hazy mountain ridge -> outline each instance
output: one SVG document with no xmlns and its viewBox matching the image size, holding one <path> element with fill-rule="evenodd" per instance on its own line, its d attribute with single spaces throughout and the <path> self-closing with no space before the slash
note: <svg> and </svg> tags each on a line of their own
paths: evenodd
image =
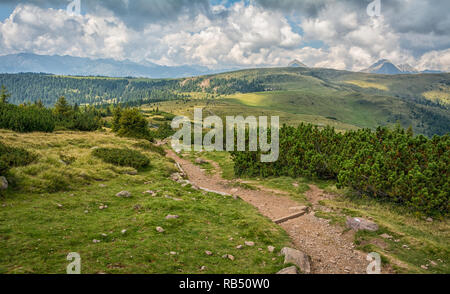
<svg viewBox="0 0 450 294">
<path fill-rule="evenodd" d="M 0 73 L 19 73 L 23 72 L 48 73 L 59 75 L 101 76 L 116 77 L 136 77 L 159 78 L 176 78 L 194 76 L 215 72 L 205 67 L 197 66 L 177 66 L 175 67 L 163 66 L 148 62 L 144 64 L 139 64 L 128 60 L 122 61 L 118 61 L 111 59 L 95 59 L 56 55 L 50 56 L 25 53 L 15 54 L 0 56 Z"/>
</svg>

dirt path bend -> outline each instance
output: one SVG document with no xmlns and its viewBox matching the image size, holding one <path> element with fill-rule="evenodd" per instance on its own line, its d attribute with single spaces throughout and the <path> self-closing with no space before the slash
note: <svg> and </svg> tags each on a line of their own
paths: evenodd
<svg viewBox="0 0 450 294">
<path fill-rule="evenodd" d="M 354 249 L 354 237 L 352 232 L 343 233 L 343 228 L 329 224 L 327 220 L 315 217 L 313 212 L 280 224 L 283 229 L 288 233 L 295 247 L 309 255 L 312 261 L 312 273 L 319 274 L 336 273 L 340 274 L 351 273 L 365 273 L 369 262 L 365 260 L 367 255 Z M 219 192 L 235 195 L 254 206 L 265 216 L 274 220 L 294 214 L 292 208 L 300 206 L 297 202 L 286 196 L 284 192 L 271 189 L 252 190 L 233 185 L 234 182 L 222 179 L 219 172 L 212 175 L 206 175 L 201 168 L 187 160 L 181 158 L 171 150 L 167 150 L 167 157 L 171 158 L 180 165 L 190 182 L 199 187 Z M 316 186 L 311 185 L 306 195 L 311 202 L 316 205 L 319 200 L 330 197 Z"/>
</svg>

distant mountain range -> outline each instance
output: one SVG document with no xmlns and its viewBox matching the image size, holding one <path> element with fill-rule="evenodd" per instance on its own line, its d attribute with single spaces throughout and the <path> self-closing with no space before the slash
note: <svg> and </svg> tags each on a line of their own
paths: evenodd
<svg viewBox="0 0 450 294">
<path fill-rule="evenodd" d="M 419 71 L 408 64 L 402 64 L 397 66 L 390 61 L 386 59 L 382 59 L 377 62 L 368 68 L 362 71 L 363 72 L 367 73 L 380 74 L 392 75 L 399 74 L 409 74 L 430 73 L 441 73 L 440 71 L 428 70 L 423 71 Z"/>
<path fill-rule="evenodd" d="M 197 66 L 177 66 L 175 67 L 163 66 L 148 62 L 141 64 L 129 61 L 118 61 L 111 59 L 95 59 L 56 55 L 50 56 L 25 53 L 16 54 L 0 56 L 0 73 L 21 73 L 19 72 L 50 73 L 60 75 L 100 76 L 117 77 L 129 77 L 166 78 L 177 78 L 195 76 L 206 74 L 217 73 L 205 67 Z"/>
<path fill-rule="evenodd" d="M 87 76 L 124 77 L 168 78 L 180 78 L 210 74 L 214 74 L 227 71 L 236 70 L 236 68 L 217 70 L 211 70 L 206 67 L 198 66 L 164 66 L 149 62 L 138 63 L 127 60 L 123 61 L 119 61 L 111 59 L 96 59 L 54 55 L 40 55 L 29 53 L 15 54 L 0 56 L 0 73 L 48 73 L 58 75 Z M 389 75 L 402 74 L 435 73 L 442 73 L 438 71 L 428 70 L 420 72 L 407 64 L 403 64 L 398 66 L 388 60 L 384 59 L 374 64 L 370 67 L 362 71 L 366 73 L 385 74 Z M 299 60 L 294 60 L 289 63 L 288 67 L 301 68 L 308 68 L 308 66 Z"/>
</svg>

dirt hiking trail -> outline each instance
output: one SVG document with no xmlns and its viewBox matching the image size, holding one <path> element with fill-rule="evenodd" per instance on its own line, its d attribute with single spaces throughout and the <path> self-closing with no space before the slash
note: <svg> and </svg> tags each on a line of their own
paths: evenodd
<svg viewBox="0 0 450 294">
<path fill-rule="evenodd" d="M 352 231 L 344 232 L 342 227 L 330 225 L 328 220 L 318 218 L 314 216 L 315 207 L 321 199 L 332 197 L 314 185 L 310 185 L 310 189 L 305 195 L 313 205 L 312 211 L 279 224 L 289 235 L 295 248 L 305 253 L 311 257 L 311 272 L 315 274 L 364 274 L 369 263 L 366 259 L 367 255 L 354 249 L 355 245 L 353 244 L 354 236 Z M 167 157 L 173 159 L 179 166 L 192 184 L 204 189 L 236 196 L 256 207 L 263 215 L 274 221 L 293 214 L 300 205 L 285 194 L 286 192 L 262 187 L 258 190 L 247 189 L 237 185 L 235 181 L 228 181 L 223 179 L 218 172 L 212 175 L 207 175 L 200 167 L 185 159 L 180 158 L 173 150 L 167 149 Z M 216 170 L 221 171 L 217 163 L 211 162 Z"/>
</svg>

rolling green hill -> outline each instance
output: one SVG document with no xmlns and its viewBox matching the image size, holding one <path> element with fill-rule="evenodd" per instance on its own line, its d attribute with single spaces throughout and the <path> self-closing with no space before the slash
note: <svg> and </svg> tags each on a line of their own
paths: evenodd
<svg viewBox="0 0 450 294">
<path fill-rule="evenodd" d="M 153 105 L 166 106 L 173 112 L 183 112 L 183 107 L 205 104 L 211 113 L 222 115 L 237 115 L 236 111 L 244 115 L 280 115 L 282 122 L 290 124 L 305 121 L 321 125 L 329 124 L 341 129 L 362 128 L 374 128 L 378 126 L 399 123 L 404 127 L 412 126 L 415 132 L 429 136 L 450 132 L 450 74 L 379 75 L 315 68 L 267 68 L 240 71 L 182 79 L 149 79 L 57 76 L 45 74 L 0 74 L 0 83 L 5 85 L 12 93 L 11 102 L 17 104 L 42 99 L 46 105 L 52 105 L 59 96 L 66 96 L 69 102 L 81 104 L 95 104 L 139 101 Z M 175 102 L 160 103 L 164 101 L 183 101 L 183 103 Z"/>
</svg>

